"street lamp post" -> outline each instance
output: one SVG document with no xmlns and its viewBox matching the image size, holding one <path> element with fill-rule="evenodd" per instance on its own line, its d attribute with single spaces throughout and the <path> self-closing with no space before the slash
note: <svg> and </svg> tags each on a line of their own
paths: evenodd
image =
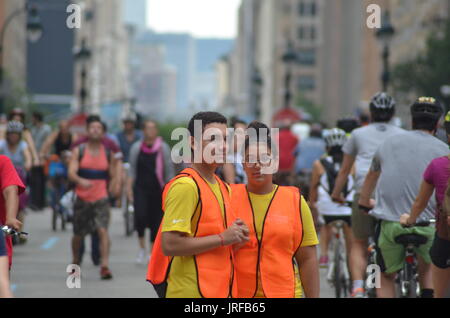
<svg viewBox="0 0 450 318">
<path fill-rule="evenodd" d="M 288 44 L 286 52 L 283 55 L 282 60 L 284 63 L 286 68 L 285 83 L 284 106 L 285 108 L 289 108 L 291 105 L 292 96 L 291 89 L 292 73 L 292 69 L 293 63 L 297 60 L 297 56 L 292 43 L 293 42 L 289 41 Z"/>
<path fill-rule="evenodd" d="M 261 75 L 261 74 L 257 68 L 255 68 L 253 74 L 252 79 L 253 89 L 254 99 L 253 97 L 254 103 L 254 111 L 255 117 L 256 119 L 260 118 L 261 114 L 261 91 L 263 84 L 263 79 Z"/>
<path fill-rule="evenodd" d="M 74 54 L 75 60 L 81 64 L 81 69 L 80 76 L 81 76 L 79 97 L 80 99 L 80 113 L 84 114 L 86 111 L 86 101 L 88 96 L 87 85 L 87 70 L 86 65 L 92 54 L 90 49 L 88 48 L 86 43 L 86 39 L 82 38 L 81 45 L 78 49 L 76 49 Z"/>
<path fill-rule="evenodd" d="M 390 53 L 390 45 L 393 37 L 395 33 L 395 30 L 390 20 L 390 13 L 387 9 L 384 13 L 381 27 L 376 33 L 377 38 L 380 42 L 382 46 L 383 50 L 382 54 L 383 66 L 383 72 L 381 78 L 381 80 L 384 93 L 388 90 L 390 79 L 390 67 L 389 63 Z"/>
<path fill-rule="evenodd" d="M 6 33 L 7 28 L 16 17 L 23 13 L 28 13 L 27 21 L 26 25 L 27 35 L 30 42 L 34 43 L 38 41 L 41 37 L 43 33 L 43 27 L 39 15 L 38 9 L 34 6 L 32 6 L 27 3 L 24 7 L 21 7 L 12 12 L 6 19 L 3 25 L 0 30 L 0 113 L 4 113 L 4 90 L 3 86 L 4 82 L 3 57 L 3 50 Z"/>
</svg>

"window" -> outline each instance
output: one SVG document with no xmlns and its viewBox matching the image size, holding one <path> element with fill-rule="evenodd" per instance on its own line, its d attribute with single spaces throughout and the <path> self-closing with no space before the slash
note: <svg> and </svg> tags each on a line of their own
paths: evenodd
<svg viewBox="0 0 450 318">
<path fill-rule="evenodd" d="M 298 51 L 298 58 L 299 64 L 304 65 L 315 65 L 316 63 L 316 53 L 314 49 L 302 49 Z"/>
<path fill-rule="evenodd" d="M 299 39 L 303 40 L 304 38 L 305 40 L 305 29 L 302 25 L 301 27 L 299 27 L 298 35 Z"/>
<path fill-rule="evenodd" d="M 315 2 L 313 1 L 305 1 L 301 0 L 298 7 L 299 15 L 303 17 L 304 16 L 315 16 L 317 13 L 317 6 Z"/>
<path fill-rule="evenodd" d="M 316 28 L 313 26 L 311 26 L 310 31 L 310 38 L 311 40 L 315 40 L 316 38 Z"/>
<path fill-rule="evenodd" d="M 298 89 L 302 91 L 307 91 L 314 90 L 316 86 L 315 80 L 313 76 L 299 76 L 298 81 Z"/>
</svg>

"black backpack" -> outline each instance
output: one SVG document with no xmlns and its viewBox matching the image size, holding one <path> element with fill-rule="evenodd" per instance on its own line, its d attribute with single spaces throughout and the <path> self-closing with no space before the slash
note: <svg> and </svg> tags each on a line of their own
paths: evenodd
<svg viewBox="0 0 450 318">
<path fill-rule="evenodd" d="M 320 162 L 324 168 L 326 173 L 329 187 L 328 192 L 331 195 L 333 191 L 339 171 L 336 171 L 335 166 L 334 164 L 330 162 L 325 158 L 324 158 L 320 160 Z M 350 192 L 348 188 L 348 179 L 343 190 L 344 197 L 347 197 Z"/>
</svg>

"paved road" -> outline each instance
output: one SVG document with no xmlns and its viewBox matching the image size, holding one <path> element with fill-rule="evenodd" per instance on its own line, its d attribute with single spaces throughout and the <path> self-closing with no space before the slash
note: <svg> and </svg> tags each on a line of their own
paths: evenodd
<svg viewBox="0 0 450 318">
<path fill-rule="evenodd" d="M 113 210 L 112 217 L 112 222 L 110 230 L 112 242 L 111 253 L 111 267 L 114 277 L 113 281 L 101 281 L 99 277 L 99 269 L 91 263 L 89 246 L 86 251 L 82 268 L 81 289 L 69 289 L 66 284 L 67 277 L 66 268 L 71 260 L 70 242 L 71 238 L 71 226 L 64 232 L 51 232 L 50 224 L 51 212 L 47 210 L 39 213 L 29 212 L 25 221 L 25 231 L 30 232 L 28 244 L 21 246 L 16 246 L 12 274 L 12 280 L 13 290 L 16 297 L 63 298 L 75 298 L 116 297 L 125 298 L 129 297 L 148 298 L 156 297 L 154 290 L 145 280 L 146 266 L 135 264 L 135 258 L 138 250 L 136 237 L 126 238 L 124 234 L 122 214 L 119 210 Z M 333 292 L 328 285 L 325 279 L 325 272 L 321 269 L 321 297 L 333 297 Z"/>
</svg>

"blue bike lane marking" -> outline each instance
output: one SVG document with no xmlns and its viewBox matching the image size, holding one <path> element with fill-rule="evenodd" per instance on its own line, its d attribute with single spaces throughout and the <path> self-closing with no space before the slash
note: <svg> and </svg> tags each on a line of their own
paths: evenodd
<svg viewBox="0 0 450 318">
<path fill-rule="evenodd" d="M 54 247 L 54 246 L 59 240 L 59 238 L 57 237 L 51 237 L 43 244 L 42 244 L 40 248 L 43 250 L 48 250 Z"/>
</svg>

